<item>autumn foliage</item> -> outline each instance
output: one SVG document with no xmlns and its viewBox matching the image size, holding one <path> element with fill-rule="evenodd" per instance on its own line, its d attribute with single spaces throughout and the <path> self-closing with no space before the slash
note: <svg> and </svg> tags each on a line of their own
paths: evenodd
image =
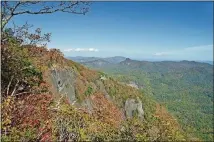
<svg viewBox="0 0 214 142">
<path fill-rule="evenodd" d="M 51 134 L 51 122 L 50 120 L 52 116 L 48 108 L 53 100 L 52 95 L 44 94 L 39 94 L 35 95 L 27 95 L 17 98 L 12 97 L 10 96 L 6 98 L 4 98 L 2 105 L 2 123 L 3 121 L 2 128 L 2 132 L 5 132 L 3 136 L 9 140 L 17 140 L 16 138 L 24 139 L 24 134 L 18 132 L 23 132 L 32 131 L 32 137 L 29 138 L 32 140 L 41 140 L 45 138 L 46 140 L 50 140 L 52 135 Z M 14 129 L 17 131 L 17 134 L 12 131 L 10 131 Z"/>
<path fill-rule="evenodd" d="M 184 138 L 179 132 L 178 125 L 166 111 L 158 106 L 155 108 L 154 103 L 141 92 L 134 88 L 126 86 L 108 77 L 102 81 L 100 73 L 89 69 L 79 64 L 64 58 L 62 53 L 57 49 L 48 49 L 45 47 L 38 47 L 34 45 L 22 45 L 13 40 L 3 45 L 3 71 L 1 75 L 3 79 L 2 100 L 2 130 L 1 132 L 3 141 L 91 141 L 105 141 L 120 140 L 127 141 L 134 140 L 138 141 L 153 140 L 179 140 Z M 73 104 L 69 103 L 68 98 L 59 92 L 50 90 L 53 85 L 49 80 L 50 76 L 50 70 L 57 67 L 57 70 L 65 69 L 74 72 L 74 78 L 72 78 L 74 85 L 74 89 L 76 102 Z M 143 122 L 136 117 L 129 119 L 125 118 L 124 106 L 125 102 L 129 98 L 139 98 L 142 102 L 145 113 L 145 119 Z M 90 113 L 82 104 L 86 99 L 91 103 L 92 109 Z M 155 137 L 151 136 L 150 131 L 155 132 Z M 155 116 L 152 116 L 154 110 L 157 110 Z"/>
<path fill-rule="evenodd" d="M 116 127 L 119 127 L 124 118 L 124 116 L 121 110 L 112 102 L 106 99 L 102 93 L 98 93 L 96 94 L 95 94 L 91 97 L 94 104 L 94 109 L 95 113 L 94 114 L 97 119 L 101 121 Z"/>
</svg>

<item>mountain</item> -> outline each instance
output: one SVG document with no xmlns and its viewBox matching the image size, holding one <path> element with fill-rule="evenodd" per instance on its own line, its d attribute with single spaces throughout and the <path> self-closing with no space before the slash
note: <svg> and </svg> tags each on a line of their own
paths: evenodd
<svg viewBox="0 0 214 142">
<path fill-rule="evenodd" d="M 203 63 L 199 62 L 182 60 L 184 61 L 160 61 L 156 62 L 144 61 L 139 61 L 126 58 L 127 59 L 117 64 L 108 64 L 108 66 L 93 66 L 89 63 L 83 63 L 90 68 L 105 72 L 106 73 L 116 79 L 124 83 L 132 82 L 136 83 L 133 85 L 140 87 L 142 91 L 151 96 L 158 102 L 166 106 L 169 111 L 178 120 L 182 127 L 184 131 L 188 134 L 194 134 L 195 136 L 207 141 L 213 140 L 212 134 L 213 132 L 212 121 L 213 123 L 213 66 L 207 63 Z"/>
<path fill-rule="evenodd" d="M 207 63 L 213 65 L 213 61 L 201 61 L 199 62 Z"/>
<path fill-rule="evenodd" d="M 110 64 L 111 64 L 111 63 L 103 59 L 98 59 L 96 60 L 84 62 L 81 63 L 84 65 L 85 65 L 89 64 L 94 67 L 101 66 L 106 66 Z"/>
<path fill-rule="evenodd" d="M 126 58 L 121 56 L 109 57 L 104 58 L 94 57 L 84 57 L 78 56 L 76 57 L 67 57 L 67 59 L 70 59 L 77 62 L 89 62 L 101 60 L 114 64 L 114 63 L 118 63 L 125 60 Z"/>
<path fill-rule="evenodd" d="M 1 94 L 3 98 L 2 103 L 2 141 L 96 141 L 174 141 L 197 140 L 192 136 L 186 136 L 185 132 L 181 129 L 179 124 L 175 118 L 169 113 L 165 107 L 152 99 L 149 94 L 136 88 L 136 84 L 132 83 L 127 85 L 101 72 L 89 69 L 82 65 L 73 61 L 64 58 L 62 53 L 57 49 L 48 49 L 43 47 L 27 46 L 11 43 L 2 46 L 2 86 Z M 93 60 L 92 65 L 106 65 L 101 63 L 110 63 L 106 61 L 101 61 Z"/>
<path fill-rule="evenodd" d="M 103 59 L 111 63 L 118 63 L 123 61 L 127 58 L 120 56 L 114 56 L 116 57 L 111 57 L 105 58 Z"/>
<path fill-rule="evenodd" d="M 75 57 L 67 57 L 67 59 L 70 59 L 77 62 L 85 62 L 94 61 L 102 58 L 96 57 L 85 57 L 77 56 Z"/>
</svg>

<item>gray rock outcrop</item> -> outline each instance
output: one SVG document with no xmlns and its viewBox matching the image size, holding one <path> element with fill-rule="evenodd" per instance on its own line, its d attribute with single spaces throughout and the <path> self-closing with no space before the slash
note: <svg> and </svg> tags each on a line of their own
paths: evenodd
<svg viewBox="0 0 214 142">
<path fill-rule="evenodd" d="M 66 94 L 69 99 L 70 103 L 74 102 L 76 100 L 75 93 L 74 82 L 75 84 L 75 74 L 72 70 L 72 69 L 68 68 L 70 69 L 60 69 L 52 68 L 51 71 L 51 79 L 52 83 L 56 89 L 57 92 L 61 94 Z"/>
<path fill-rule="evenodd" d="M 144 119 L 144 112 L 141 100 L 139 98 L 135 99 L 130 99 L 130 98 L 126 100 L 125 105 L 125 114 L 127 118 L 131 118 L 133 117 L 135 112 L 136 112 L 138 117 L 142 120 Z"/>
<path fill-rule="evenodd" d="M 98 87 L 99 91 L 100 91 L 104 94 L 105 98 L 106 98 L 111 101 L 112 99 L 111 98 L 105 89 L 105 87 L 102 81 L 98 80 L 96 80 L 96 84 Z"/>
</svg>

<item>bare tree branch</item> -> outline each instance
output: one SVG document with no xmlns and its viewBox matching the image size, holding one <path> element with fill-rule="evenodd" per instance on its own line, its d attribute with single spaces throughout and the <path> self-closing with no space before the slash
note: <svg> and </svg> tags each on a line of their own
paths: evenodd
<svg viewBox="0 0 214 142">
<path fill-rule="evenodd" d="M 46 33 L 42 34 L 42 32 L 41 28 L 36 28 L 34 33 L 30 33 L 29 30 L 29 29 L 33 27 L 33 26 L 28 24 L 27 22 L 26 24 L 25 24 L 21 26 L 15 26 L 17 25 L 13 24 L 13 31 L 11 27 L 12 33 L 12 37 L 14 37 L 17 41 L 21 43 L 21 45 L 25 45 L 29 44 L 32 45 L 45 46 L 46 44 L 46 42 L 50 42 L 51 33 Z M 5 34 L 5 31 L 2 37 L 2 42 L 4 42 L 4 40 L 8 38 L 7 34 Z"/>
<path fill-rule="evenodd" d="M 15 92 L 19 82 L 19 79 L 16 84 L 12 93 L 11 92 L 11 96 L 14 96 Z"/>
<path fill-rule="evenodd" d="M 15 96 L 18 96 L 23 94 L 27 94 L 31 92 L 22 92 L 17 94 L 13 95 Z"/>
<path fill-rule="evenodd" d="M 9 93 L 9 89 L 11 84 L 14 77 L 15 76 L 12 76 L 10 81 L 7 87 L 7 90 L 6 95 L 10 94 Z"/>
<path fill-rule="evenodd" d="M 2 26 L 2 30 L 4 28 L 9 21 L 14 15 L 15 10 L 16 10 L 21 3 L 22 2 L 17 2 L 17 4 L 13 7 L 15 8 L 10 8 L 12 7 L 8 6 L 8 2 L 7 1 L 3 2 L 6 4 L 4 5 L 3 6 L 3 11 L 0 13 L 6 13 L 6 9 L 9 9 L 10 10 L 10 14 L 9 12 L 7 16 L 7 14 L 3 14 L 2 17 L 2 23 L 3 21 Z"/>
<path fill-rule="evenodd" d="M 2 19 L 1 19 L 3 23 L 1 29 L 5 29 L 4 28 L 11 19 L 12 18 L 17 15 L 26 14 L 49 14 L 57 12 L 63 12 L 77 14 L 85 14 L 87 13 L 89 8 L 88 7 L 90 3 L 85 1 L 58 1 L 52 2 L 34 1 L 26 1 L 12 2 L 2 1 L 2 9 L 1 13 Z"/>
</svg>

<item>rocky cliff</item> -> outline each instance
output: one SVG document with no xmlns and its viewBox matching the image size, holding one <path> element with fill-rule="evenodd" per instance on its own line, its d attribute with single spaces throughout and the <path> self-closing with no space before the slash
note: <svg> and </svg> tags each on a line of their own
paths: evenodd
<svg viewBox="0 0 214 142">
<path fill-rule="evenodd" d="M 68 59 L 65 59 L 59 50 L 52 50 L 50 51 L 44 48 L 29 47 L 31 48 L 27 48 L 31 57 L 33 64 L 42 72 L 44 81 L 47 85 L 49 95 L 45 98 L 46 107 L 42 107 L 41 109 L 46 111 L 50 116 L 39 121 L 49 124 L 51 121 L 51 125 L 46 126 L 48 136 L 54 136 L 55 140 L 82 140 L 99 141 L 107 140 L 105 141 L 114 140 L 132 140 L 143 141 L 148 140 L 152 141 L 157 140 L 185 140 L 186 138 L 182 131 L 180 130 L 179 125 L 174 125 L 175 123 L 172 116 L 166 111 L 163 113 L 157 113 L 157 103 L 137 88 L 123 84 L 103 73 L 92 70 Z"/>
</svg>

